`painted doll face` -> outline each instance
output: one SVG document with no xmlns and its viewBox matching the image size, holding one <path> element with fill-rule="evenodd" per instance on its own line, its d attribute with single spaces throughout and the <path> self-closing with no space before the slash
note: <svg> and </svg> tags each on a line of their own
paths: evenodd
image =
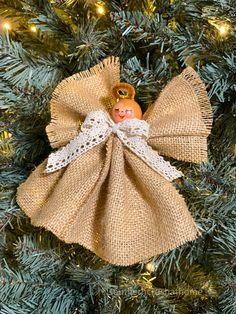
<svg viewBox="0 0 236 314">
<path fill-rule="evenodd" d="M 124 121 L 128 119 L 132 119 L 135 118 L 140 119 L 142 118 L 142 114 L 141 109 L 138 104 L 134 101 L 129 99 L 122 99 L 116 103 L 112 109 L 111 116 L 114 122 L 117 123 Z"/>
</svg>

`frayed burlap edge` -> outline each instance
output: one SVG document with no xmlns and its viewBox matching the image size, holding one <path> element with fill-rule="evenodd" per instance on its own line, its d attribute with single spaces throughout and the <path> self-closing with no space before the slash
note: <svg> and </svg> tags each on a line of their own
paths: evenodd
<svg viewBox="0 0 236 314">
<path fill-rule="evenodd" d="M 50 124 L 46 128 L 46 132 L 49 139 L 50 143 L 53 148 L 58 148 L 62 146 L 61 140 L 58 139 L 57 128 L 60 123 L 61 125 L 61 119 L 63 115 L 62 108 L 58 106 L 59 102 L 58 103 L 58 98 L 62 95 L 65 89 L 71 83 L 76 81 L 78 82 L 85 79 L 93 77 L 95 81 L 97 75 L 102 73 L 104 71 L 111 71 L 115 72 L 117 84 L 120 80 L 120 62 L 118 57 L 111 56 L 105 59 L 98 64 L 93 67 L 89 69 L 75 74 L 67 78 L 60 82 L 53 92 L 50 104 L 51 118 Z M 78 122 L 74 125 L 71 125 L 69 130 L 66 132 L 65 137 L 67 137 L 67 142 L 74 138 L 78 133 L 81 125 L 85 117 L 77 117 Z"/>
</svg>

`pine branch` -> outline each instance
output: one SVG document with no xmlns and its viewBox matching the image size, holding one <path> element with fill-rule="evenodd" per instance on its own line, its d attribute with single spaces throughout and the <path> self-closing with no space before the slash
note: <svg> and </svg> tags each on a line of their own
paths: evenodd
<svg viewBox="0 0 236 314">
<path fill-rule="evenodd" d="M 221 278 L 230 277 L 234 275 L 236 267 L 236 238 L 235 223 L 228 226 L 221 226 L 215 236 L 213 240 L 213 246 L 209 250 L 209 258 L 211 259 L 214 269 L 218 274 Z"/>
<path fill-rule="evenodd" d="M 12 21 L 14 25 L 16 25 L 22 22 L 22 17 L 24 21 L 27 21 L 29 14 L 25 14 L 24 9 L 23 11 L 22 1 L 18 0 L 2 0 L 0 4 L 0 16 L 3 18 L 7 19 L 11 19 L 11 23 Z"/>
<path fill-rule="evenodd" d="M 161 36 L 165 29 L 166 25 L 161 15 L 157 14 L 154 15 L 150 18 L 145 14 L 141 12 L 136 12 L 122 11 L 111 15 L 112 21 L 117 24 L 118 28 L 122 31 L 121 36 L 131 38 L 134 43 L 141 41 L 150 41 L 157 37 Z"/>
<path fill-rule="evenodd" d="M 235 294 L 236 290 L 236 277 L 234 273 L 233 275 L 229 276 L 226 277 L 224 281 L 221 282 L 221 294 L 219 300 L 220 310 L 224 313 L 228 314 L 232 314 L 235 312 L 236 302 Z"/>
<path fill-rule="evenodd" d="M 154 102 L 157 98 L 160 92 L 162 87 L 166 84 L 170 75 L 168 68 L 167 60 L 163 57 L 150 60 L 150 55 L 148 54 L 145 61 L 143 57 L 143 62 L 140 61 L 136 56 L 127 60 L 125 64 L 122 66 L 122 70 L 121 81 L 127 81 L 131 84 L 136 87 L 136 98 L 141 106 L 144 112 L 145 112 L 149 105 Z"/>
<path fill-rule="evenodd" d="M 15 255 L 19 263 L 24 270 L 32 274 L 33 276 L 37 274 L 45 278 L 48 277 L 53 277 L 56 273 L 57 277 L 62 272 L 64 267 L 64 263 L 62 259 L 55 249 L 46 249 L 42 242 L 38 236 L 27 235 L 23 235 L 23 237 L 19 238 L 16 244 Z M 42 246 L 42 248 L 39 247 Z"/>
<path fill-rule="evenodd" d="M 220 62 L 216 63 L 210 63 L 203 67 L 201 71 L 201 75 L 205 82 L 211 86 L 209 93 L 209 98 L 217 98 L 221 102 L 228 100 L 234 100 L 234 98 L 231 98 L 230 95 L 235 93 L 236 87 L 235 78 L 234 80 L 236 65 L 236 50 L 228 54 L 227 52 L 220 56 Z"/>
<path fill-rule="evenodd" d="M 2 39 L 2 45 L 1 50 L 2 52 L 0 57 L 1 77 L 12 84 L 17 87 L 24 88 L 31 88 L 33 85 L 39 89 L 45 89 L 51 82 L 55 82 L 55 85 L 61 80 L 62 76 L 61 69 L 60 71 L 58 61 L 52 58 L 44 59 L 38 58 L 33 56 L 32 53 L 25 50 L 20 43 L 12 41 L 7 37 Z"/>
<path fill-rule="evenodd" d="M 45 8 L 47 8 L 46 12 L 42 12 L 40 15 L 38 11 L 36 17 L 30 19 L 29 22 L 30 23 L 34 24 L 40 32 L 50 38 L 53 38 L 62 50 L 66 50 L 66 46 L 71 43 L 71 38 L 73 35 L 73 31 L 69 24 L 70 22 L 72 27 L 74 26 L 69 19 L 68 15 L 65 15 L 65 12 L 59 11 L 58 9 L 58 13 L 61 13 L 59 17 L 55 10 L 54 10 L 52 6 L 49 5 Z M 64 20 L 60 19 L 64 17 Z"/>
<path fill-rule="evenodd" d="M 30 272 L 12 270 L 6 263 L 0 271 L 0 308 L 7 309 L 15 308 L 16 312 L 24 309 L 25 313 L 36 313 L 37 311 L 41 313 L 70 313 L 75 306 L 78 293 L 74 290 L 58 284 L 50 279 L 43 281 L 41 276 L 37 275 L 32 276 Z"/>
<path fill-rule="evenodd" d="M 132 312 L 143 313 L 174 313 L 174 304 L 171 299 L 170 295 L 166 289 L 162 287 L 155 287 L 155 277 L 149 273 L 145 272 L 136 273 L 136 270 L 132 269 L 121 269 L 120 272 L 117 276 L 117 287 L 113 289 L 114 296 L 120 296 L 122 300 L 123 305 L 121 309 L 122 314 L 128 308 L 132 308 Z"/>
<path fill-rule="evenodd" d="M 105 31 L 99 30 L 99 20 L 95 21 L 91 21 L 90 23 L 86 23 L 86 21 L 81 21 L 80 27 L 77 34 L 73 44 L 71 47 L 72 52 L 69 56 L 71 61 L 76 62 L 76 70 L 78 71 L 84 70 L 94 65 L 99 62 L 101 58 L 105 58 L 108 48 L 108 37 Z"/>
</svg>

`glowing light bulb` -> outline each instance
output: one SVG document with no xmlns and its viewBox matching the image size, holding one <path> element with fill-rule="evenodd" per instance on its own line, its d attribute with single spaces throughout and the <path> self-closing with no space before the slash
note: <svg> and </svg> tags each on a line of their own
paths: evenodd
<svg viewBox="0 0 236 314">
<path fill-rule="evenodd" d="M 6 22 L 3 24 L 3 28 L 7 30 L 10 30 L 11 29 L 11 25 L 8 23 Z"/>
<path fill-rule="evenodd" d="M 227 36 L 230 30 L 230 24 L 227 22 L 216 20 L 209 20 L 209 23 L 212 25 L 217 29 L 219 36 L 223 37 Z"/>
<path fill-rule="evenodd" d="M 12 138 L 12 133 L 8 132 L 7 136 L 9 137 L 7 138 Z"/>
<path fill-rule="evenodd" d="M 36 26 L 31 26 L 30 29 L 32 32 L 37 32 L 37 30 Z"/>
<path fill-rule="evenodd" d="M 107 12 L 106 11 L 103 5 L 101 4 L 97 4 L 97 6 L 96 10 L 99 15 L 103 15 Z"/>
<path fill-rule="evenodd" d="M 150 272 L 150 273 L 155 271 L 155 263 L 151 262 L 150 262 L 146 264 L 145 267 L 148 272 Z"/>
<path fill-rule="evenodd" d="M 230 26 L 229 28 L 229 24 L 223 23 L 225 24 L 221 24 L 218 29 L 220 36 L 226 36 L 228 34 Z"/>
</svg>

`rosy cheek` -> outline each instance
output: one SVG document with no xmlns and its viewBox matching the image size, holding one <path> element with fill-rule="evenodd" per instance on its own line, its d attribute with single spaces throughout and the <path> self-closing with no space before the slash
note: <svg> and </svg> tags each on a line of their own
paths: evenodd
<svg viewBox="0 0 236 314">
<path fill-rule="evenodd" d="M 112 113 L 113 115 L 118 116 L 119 116 L 119 111 L 114 110 Z"/>
<path fill-rule="evenodd" d="M 133 111 L 130 111 L 126 112 L 126 117 L 129 118 L 133 118 Z"/>
</svg>

